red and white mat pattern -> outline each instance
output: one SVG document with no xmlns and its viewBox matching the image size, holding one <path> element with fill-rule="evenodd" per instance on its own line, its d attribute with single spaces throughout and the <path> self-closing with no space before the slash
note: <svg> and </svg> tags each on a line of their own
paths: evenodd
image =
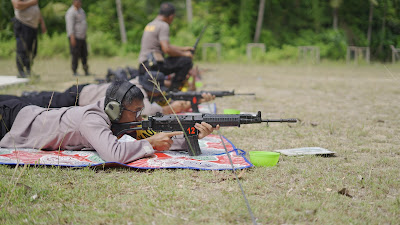
<svg viewBox="0 0 400 225">
<path fill-rule="evenodd" d="M 43 151 L 35 149 L 22 149 L 0 148 L 0 164 L 16 165 L 17 164 L 65 166 L 70 167 L 101 166 L 122 166 L 141 169 L 153 169 L 176 168 L 190 169 L 209 170 L 231 170 L 232 166 L 223 146 L 222 142 L 219 136 L 215 135 L 210 135 L 198 141 L 202 152 L 201 156 L 189 156 L 186 151 L 170 151 L 158 152 L 150 157 L 137 160 L 127 164 L 111 162 L 106 162 L 100 158 L 96 151 Z M 242 150 L 236 150 L 234 145 L 227 139 L 224 136 L 223 139 L 235 169 L 251 168 L 252 164 L 246 159 Z"/>
</svg>

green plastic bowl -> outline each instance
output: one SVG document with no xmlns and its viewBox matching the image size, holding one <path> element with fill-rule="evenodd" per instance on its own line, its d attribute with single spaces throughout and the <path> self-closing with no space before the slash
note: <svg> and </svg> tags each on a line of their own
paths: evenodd
<svg viewBox="0 0 400 225">
<path fill-rule="evenodd" d="M 224 109 L 224 114 L 240 114 L 240 110 L 232 109 Z"/>
<path fill-rule="evenodd" d="M 251 163 L 256 166 L 258 166 L 271 167 L 276 165 L 279 159 L 280 153 L 275 152 L 257 151 L 250 151 L 249 154 Z"/>
<path fill-rule="evenodd" d="M 198 88 L 204 87 L 203 86 L 203 82 L 199 81 L 196 81 L 195 83 L 195 87 Z"/>
</svg>

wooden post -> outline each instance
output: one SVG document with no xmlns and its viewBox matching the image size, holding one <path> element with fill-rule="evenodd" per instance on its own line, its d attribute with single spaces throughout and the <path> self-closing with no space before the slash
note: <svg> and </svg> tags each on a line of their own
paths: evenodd
<svg viewBox="0 0 400 225">
<path fill-rule="evenodd" d="M 354 62 L 356 65 L 358 61 L 365 53 L 365 60 L 369 65 L 370 61 L 370 48 L 368 47 L 361 47 L 353 46 L 349 46 L 348 45 L 347 50 L 346 62 L 349 63 L 351 58 L 351 53 L 354 53 Z"/>
<path fill-rule="evenodd" d="M 206 60 L 207 50 L 207 48 L 211 47 L 216 49 L 217 55 L 217 59 L 219 62 L 221 55 L 221 44 L 219 43 L 204 43 L 202 46 L 202 60 Z"/>
<path fill-rule="evenodd" d="M 320 50 L 318 46 L 298 46 L 298 55 L 299 59 L 303 59 L 306 58 L 309 53 L 311 57 L 311 58 L 315 63 L 319 64 L 320 62 Z M 315 58 L 315 62 L 314 60 Z"/>
<path fill-rule="evenodd" d="M 392 63 L 393 65 L 396 61 L 396 58 L 400 58 L 399 57 L 398 53 L 400 52 L 400 48 L 396 48 L 392 45 L 390 45 L 392 52 Z"/>
<path fill-rule="evenodd" d="M 263 53 L 265 52 L 265 44 L 261 43 L 248 43 L 247 45 L 246 52 L 248 60 L 251 61 L 252 57 L 252 48 L 257 47 L 255 48 L 260 48 Z"/>
</svg>

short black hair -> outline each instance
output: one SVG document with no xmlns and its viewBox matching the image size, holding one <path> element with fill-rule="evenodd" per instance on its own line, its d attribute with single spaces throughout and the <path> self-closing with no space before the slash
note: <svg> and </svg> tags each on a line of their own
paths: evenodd
<svg viewBox="0 0 400 225">
<path fill-rule="evenodd" d="M 167 17 L 171 15 L 175 14 L 175 8 L 173 4 L 169 2 L 164 2 L 166 3 L 162 3 L 160 7 L 159 15 L 163 15 L 163 16 Z"/>
<path fill-rule="evenodd" d="M 124 99 L 123 97 L 122 104 L 123 106 L 130 105 L 133 101 L 137 100 L 141 101 L 145 98 L 141 90 L 136 86 L 135 86 L 131 88 L 130 88 L 128 92 L 126 93 Z M 129 82 L 127 81 L 113 81 L 107 89 L 105 99 L 105 106 L 111 101 L 116 100 L 116 94 L 118 90 L 124 82 Z"/>
</svg>

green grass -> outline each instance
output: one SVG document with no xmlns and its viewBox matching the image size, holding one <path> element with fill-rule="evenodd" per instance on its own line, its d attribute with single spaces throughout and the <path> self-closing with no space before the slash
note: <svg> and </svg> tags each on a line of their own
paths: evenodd
<svg viewBox="0 0 400 225">
<path fill-rule="evenodd" d="M 379 64 L 357 66 L 325 62 L 319 65 L 295 64 L 285 65 L 201 64 L 200 69 L 209 69 L 203 75 L 204 90 L 234 90 L 238 93 L 255 92 L 257 98 L 242 96 L 215 99 L 220 113 L 225 108 L 233 108 L 248 112 L 262 111 L 264 119 L 297 117 L 302 121 L 297 124 L 244 125 L 240 128 L 222 128 L 221 132 L 239 148 L 247 151 L 258 150 L 269 151 L 279 149 L 314 146 L 322 147 L 336 152 L 336 157 L 317 157 L 313 156 L 295 157 L 281 156 L 277 166 L 269 168 L 256 167 L 246 170 L 241 180 L 244 189 L 258 223 L 265 224 L 400 224 L 400 150 L 400 104 L 400 66 Z M 168 170 L 140 171 L 125 169 L 76 169 L 49 167 L 20 167 L 0 166 L 0 224 L 251 224 L 251 219 L 236 181 L 232 179 L 229 171 L 218 172 L 185 170 Z M 78 81 L 71 75 L 69 61 L 63 59 L 37 60 L 33 70 L 42 78 L 29 84 L 2 88 L 0 93 L 19 94 L 25 90 L 55 90 L 62 91 Z M 104 76 L 108 67 L 136 66 L 137 58 L 90 59 L 89 64 L 99 78 Z M 16 74 L 14 60 L 0 60 L 0 74 Z M 78 82 L 94 82 L 94 77 L 79 77 Z M 352 198 L 338 193 L 343 188 L 347 189 Z"/>
</svg>

